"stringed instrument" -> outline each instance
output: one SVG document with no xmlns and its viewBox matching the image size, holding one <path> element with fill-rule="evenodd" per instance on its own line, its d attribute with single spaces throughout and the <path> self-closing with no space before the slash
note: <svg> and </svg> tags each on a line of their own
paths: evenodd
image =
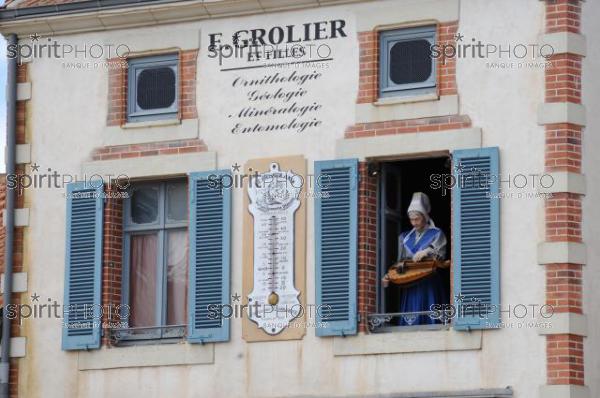
<svg viewBox="0 0 600 398">
<path fill-rule="evenodd" d="M 403 260 L 389 267 L 386 275 L 391 283 L 399 285 L 403 285 L 417 281 L 430 275 L 438 268 L 446 269 L 450 267 L 450 260 L 441 261 L 439 260 L 426 260 L 418 262 L 410 260 Z"/>
</svg>

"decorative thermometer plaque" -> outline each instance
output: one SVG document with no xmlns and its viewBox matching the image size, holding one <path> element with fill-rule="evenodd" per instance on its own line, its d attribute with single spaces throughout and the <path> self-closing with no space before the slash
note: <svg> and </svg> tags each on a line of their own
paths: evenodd
<svg viewBox="0 0 600 398">
<path fill-rule="evenodd" d="M 275 335 L 281 332 L 300 312 L 299 290 L 294 286 L 294 230 L 294 215 L 301 203 L 299 197 L 302 185 L 302 177 L 290 170 L 282 171 L 278 163 L 272 161 L 267 172 L 253 176 L 248 190 L 249 200 L 249 210 L 253 217 L 254 244 L 253 251 L 253 289 L 248 295 L 249 317 L 261 329 L 269 335 Z"/>
</svg>

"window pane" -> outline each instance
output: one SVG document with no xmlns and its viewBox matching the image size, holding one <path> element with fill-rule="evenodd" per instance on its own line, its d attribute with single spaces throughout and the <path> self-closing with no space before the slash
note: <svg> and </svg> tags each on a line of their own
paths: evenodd
<svg viewBox="0 0 600 398">
<path fill-rule="evenodd" d="M 158 215 L 158 204 L 159 192 L 157 187 L 137 187 L 132 190 L 131 207 L 131 218 L 133 223 L 138 224 L 152 223 L 157 221 Z"/>
<path fill-rule="evenodd" d="M 168 232 L 167 241 L 167 325 L 177 325 L 186 324 L 187 285 L 188 255 L 188 247 L 187 230 L 174 230 Z"/>
<path fill-rule="evenodd" d="M 432 71 L 432 60 L 430 44 L 428 40 L 421 39 L 419 40 L 405 41 L 395 43 L 390 50 L 389 59 L 389 69 L 390 79 L 396 84 L 405 84 L 423 82 L 427 80 L 431 75 Z"/>
<path fill-rule="evenodd" d="M 188 199 L 187 184 L 183 182 L 179 183 L 169 183 L 167 186 L 167 217 L 168 221 L 186 221 L 188 212 L 187 205 L 188 207 Z"/>
<path fill-rule="evenodd" d="M 174 103 L 176 90 L 175 83 L 176 78 L 175 71 L 169 67 L 161 67 L 142 70 L 138 75 L 137 86 L 137 104 L 142 110 L 169 108 Z"/>
<path fill-rule="evenodd" d="M 157 234 L 146 234 L 144 235 L 135 235 L 131 237 L 130 270 L 130 293 L 130 312 L 129 327 L 153 326 L 157 325 L 155 311 L 156 306 L 157 276 Z"/>
</svg>

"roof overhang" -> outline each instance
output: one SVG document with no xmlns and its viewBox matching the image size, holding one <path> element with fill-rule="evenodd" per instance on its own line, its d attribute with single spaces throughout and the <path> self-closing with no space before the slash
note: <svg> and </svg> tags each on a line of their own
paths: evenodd
<svg viewBox="0 0 600 398">
<path fill-rule="evenodd" d="M 376 0 L 104 0 L 100 1 L 87 1 L 49 6 L 22 8 L 8 8 L 0 11 L 0 34 L 14 33 L 21 37 L 36 33 L 42 35 L 54 35 L 128 28 L 189 21 L 264 13 L 294 9 L 322 7 L 332 5 L 371 1 Z"/>
</svg>

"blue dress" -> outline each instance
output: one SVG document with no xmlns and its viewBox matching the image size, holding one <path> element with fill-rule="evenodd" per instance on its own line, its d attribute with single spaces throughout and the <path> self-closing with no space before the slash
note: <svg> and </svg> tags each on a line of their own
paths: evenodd
<svg viewBox="0 0 600 398">
<path fill-rule="evenodd" d="M 449 293 L 446 286 L 444 274 L 447 271 L 439 270 L 435 270 L 431 275 L 402 288 L 400 295 L 400 305 L 399 312 L 408 312 L 427 311 L 431 310 L 431 305 L 436 304 L 447 304 L 449 301 Z M 425 249 L 430 257 L 444 260 L 446 247 L 446 239 L 444 233 L 439 228 L 432 226 L 419 234 L 414 229 L 407 233 L 401 234 L 399 238 L 399 259 L 410 259 L 418 252 Z M 409 325 L 414 325 L 433 324 L 440 323 L 440 320 L 434 319 L 427 315 L 405 315 L 400 317 L 400 325 L 404 326 Z"/>
</svg>

